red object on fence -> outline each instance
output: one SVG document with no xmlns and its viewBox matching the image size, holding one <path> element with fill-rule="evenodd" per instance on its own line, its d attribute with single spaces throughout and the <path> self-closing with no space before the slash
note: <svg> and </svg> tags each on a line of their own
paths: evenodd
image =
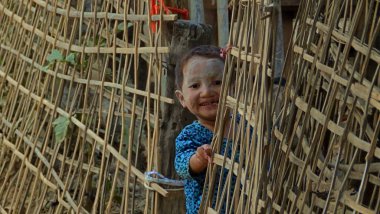
<svg viewBox="0 0 380 214">
<path fill-rule="evenodd" d="M 156 15 L 160 14 L 160 10 L 161 4 L 165 14 L 171 14 L 169 13 L 175 14 L 179 14 L 181 15 L 183 19 L 189 20 L 189 11 L 186 9 L 182 9 L 174 7 L 170 7 L 166 6 L 163 0 L 151 0 L 151 10 L 150 15 Z M 150 27 L 153 32 L 156 32 L 156 24 L 160 21 L 151 21 Z M 160 4 L 156 4 L 157 1 Z"/>
</svg>

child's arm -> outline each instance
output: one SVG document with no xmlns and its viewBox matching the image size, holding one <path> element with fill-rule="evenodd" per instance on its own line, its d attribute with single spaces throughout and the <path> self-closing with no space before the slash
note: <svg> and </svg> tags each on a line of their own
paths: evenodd
<svg viewBox="0 0 380 214">
<path fill-rule="evenodd" d="M 211 159 L 212 149 L 210 145 L 206 144 L 202 145 L 203 146 L 198 147 L 196 152 L 190 159 L 189 165 L 191 170 L 192 174 L 198 174 L 204 171 L 207 167 L 208 163 L 211 163 Z"/>
<path fill-rule="evenodd" d="M 198 133 L 194 131 L 193 127 L 190 127 L 181 131 L 181 132 L 176 139 L 176 151 L 174 164 L 177 174 L 183 179 L 194 179 L 202 183 L 204 180 L 205 175 L 204 171 L 207 166 L 207 160 L 205 164 L 200 165 L 204 167 L 198 170 L 196 166 L 191 166 L 194 159 L 196 163 L 199 161 L 196 157 L 203 155 L 202 151 L 206 151 L 206 154 L 211 157 L 211 146 L 207 145 L 207 146 L 198 141 L 197 137 Z M 210 141 L 208 140 L 204 140 L 203 143 Z M 198 155 L 196 156 L 197 150 L 199 150 Z M 199 160 L 204 160 L 203 158 Z M 202 150 L 199 148 L 203 148 Z"/>
</svg>

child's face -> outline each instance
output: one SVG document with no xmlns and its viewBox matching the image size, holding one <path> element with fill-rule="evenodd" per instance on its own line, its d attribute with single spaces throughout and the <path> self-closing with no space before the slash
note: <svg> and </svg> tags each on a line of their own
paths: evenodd
<svg viewBox="0 0 380 214">
<path fill-rule="evenodd" d="M 187 108 L 190 112 L 196 116 L 200 123 L 204 125 L 209 124 L 214 124 L 215 122 L 220 93 L 224 66 L 225 64 L 218 59 L 210 58 L 212 59 L 196 56 L 189 59 L 185 65 L 183 71 L 183 76 L 182 91 L 176 91 L 176 95 L 184 108 Z"/>
</svg>

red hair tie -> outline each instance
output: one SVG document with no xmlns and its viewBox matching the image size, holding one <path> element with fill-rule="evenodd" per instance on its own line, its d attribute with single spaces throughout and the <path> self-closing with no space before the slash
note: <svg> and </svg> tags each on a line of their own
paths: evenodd
<svg viewBox="0 0 380 214">
<path fill-rule="evenodd" d="M 229 51 L 233 48 L 232 47 L 231 45 L 226 45 L 226 47 L 220 49 L 220 57 L 224 59 L 226 59 L 226 58 L 228 51 Z"/>
</svg>

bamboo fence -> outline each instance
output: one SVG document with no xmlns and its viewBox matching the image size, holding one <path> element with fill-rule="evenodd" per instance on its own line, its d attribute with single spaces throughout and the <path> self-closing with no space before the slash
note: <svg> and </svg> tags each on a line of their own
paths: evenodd
<svg viewBox="0 0 380 214">
<path fill-rule="evenodd" d="M 158 140 L 160 116 L 160 107 L 161 103 L 174 104 L 174 99 L 161 95 L 162 80 L 165 70 L 164 60 L 169 50 L 162 32 L 163 23 L 171 22 L 177 20 L 177 15 L 163 14 L 151 15 L 149 1 L 86 1 L 66 0 L 49 1 L 37 0 L 25 1 L 1 0 L 0 5 L 0 105 L 0 213 L 66 213 L 70 212 L 81 213 L 99 212 L 104 213 L 128 213 L 154 212 L 156 208 L 155 199 L 158 195 L 167 196 L 169 191 L 156 183 L 147 183 L 143 172 L 153 169 L 156 145 Z"/>
<path fill-rule="evenodd" d="M 176 20 L 176 15 L 150 15 L 149 1 L 75 1 L 66 0 L 46 1 L 38 0 L 22 1 L 0 0 L 0 213 L 48 213 L 53 212 L 156 213 L 157 194 L 168 196 L 170 191 L 159 184 L 146 182 L 143 172 L 153 170 L 160 129 L 160 109 L 162 104 L 174 104 L 173 96 L 164 96 L 162 92 L 168 47 L 163 30 L 163 23 Z M 380 150 L 379 146 L 380 76 L 379 1 L 309 0 L 301 1 L 285 63 L 289 64 L 290 70 L 277 76 L 284 66 L 276 55 L 279 8 L 279 1 L 230 0 L 232 12 L 229 42 L 232 47 L 227 57 L 215 136 L 213 142 L 215 154 L 207 175 L 201 213 L 216 213 L 223 209 L 231 213 L 380 213 Z M 232 158 L 220 152 L 223 137 L 232 138 Z M 227 182 L 220 182 L 218 174 L 226 174 Z M 152 31 L 151 24 L 157 25 L 157 32 Z M 233 123 L 225 123 L 227 116 Z"/>
<path fill-rule="evenodd" d="M 232 157 L 218 152 L 213 159 L 212 170 L 208 170 L 208 188 L 204 190 L 202 212 L 217 213 L 223 209 L 231 213 L 380 213 L 380 134 L 380 79 L 379 75 L 380 65 L 380 18 L 379 1 L 301 0 L 292 35 L 292 43 L 288 51 L 285 63 L 289 63 L 290 71 L 288 77 L 284 71 L 282 76 L 286 81 L 285 88 L 275 82 L 275 49 L 276 23 L 274 5 L 270 2 L 244 1 L 234 2 L 233 19 L 236 31 L 230 33 L 231 52 L 226 63 L 225 76 L 223 85 L 222 102 L 219 109 L 217 134 L 213 141 L 213 148 L 217 151 L 222 146 L 222 138 L 226 136 L 233 141 Z M 227 178 L 225 183 L 220 183 L 221 179 L 223 172 Z M 226 117 L 230 117 L 233 122 L 229 124 L 224 122 Z"/>
</svg>

